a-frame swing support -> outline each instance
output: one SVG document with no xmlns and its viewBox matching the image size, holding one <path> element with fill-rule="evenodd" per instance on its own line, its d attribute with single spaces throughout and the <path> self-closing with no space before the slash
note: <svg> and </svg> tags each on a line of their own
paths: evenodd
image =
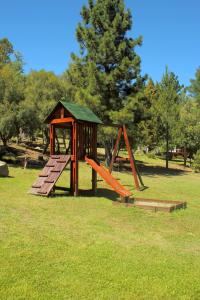
<svg viewBox="0 0 200 300">
<path fill-rule="evenodd" d="M 142 189 L 140 188 L 140 184 L 142 188 L 144 185 L 140 174 L 136 164 L 135 161 L 134 157 L 129 141 L 127 132 L 126 127 L 127 126 L 123 125 L 119 127 L 118 131 L 117 140 L 116 140 L 114 148 L 111 162 L 109 167 L 109 171 L 111 174 L 116 157 L 116 155 L 118 150 L 121 137 L 123 134 L 124 139 L 128 154 L 128 158 L 130 162 L 132 172 L 134 180 L 134 184 L 137 190 L 138 190 Z"/>
</svg>

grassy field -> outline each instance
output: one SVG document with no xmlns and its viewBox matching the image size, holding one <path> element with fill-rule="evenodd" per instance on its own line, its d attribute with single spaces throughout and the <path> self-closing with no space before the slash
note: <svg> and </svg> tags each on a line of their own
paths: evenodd
<svg viewBox="0 0 200 300">
<path fill-rule="evenodd" d="M 17 299 L 52 299 L 56 300 L 73 299 L 200 299 L 200 175 L 180 169 L 172 169 L 167 172 L 163 169 L 164 161 L 137 157 L 141 162 L 144 182 L 149 188 L 142 192 L 137 192 L 133 190 L 132 178 L 129 172 L 114 172 L 115 176 L 138 197 L 148 197 L 173 200 L 186 200 L 189 208 L 171 213 L 155 213 L 137 208 L 128 208 L 121 206 L 114 206 L 111 200 L 116 200 L 116 194 L 108 188 L 102 180 L 98 182 L 98 192 L 96 198 L 85 195 L 76 198 L 60 195 L 50 198 L 39 197 L 27 194 L 27 191 L 37 176 L 38 170 L 26 169 L 10 167 L 10 178 L 0 178 L 0 237 L 1 241 L 0 254 L 0 299 L 12 300 Z M 80 189 L 88 189 L 91 185 L 91 169 L 85 164 L 81 164 L 80 173 Z M 58 184 L 69 186 L 69 172 L 67 169 Z"/>
</svg>

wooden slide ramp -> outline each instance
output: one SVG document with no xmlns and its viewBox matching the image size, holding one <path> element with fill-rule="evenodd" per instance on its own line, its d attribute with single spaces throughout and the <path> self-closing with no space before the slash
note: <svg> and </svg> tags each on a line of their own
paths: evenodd
<svg viewBox="0 0 200 300">
<path fill-rule="evenodd" d="M 92 159 L 87 158 L 89 157 L 85 157 L 86 162 L 104 179 L 108 185 L 110 185 L 114 191 L 118 193 L 121 197 L 126 198 L 130 197 L 132 194 L 130 191 L 126 190 L 124 186 L 119 183 L 109 172 L 109 171 L 100 165 L 99 165 Z"/>
<path fill-rule="evenodd" d="M 68 163 L 70 162 L 71 156 L 69 155 L 52 155 L 42 171 L 35 182 L 32 186 L 29 192 L 32 194 L 44 196 L 48 196 L 52 190 L 58 179 Z"/>
</svg>

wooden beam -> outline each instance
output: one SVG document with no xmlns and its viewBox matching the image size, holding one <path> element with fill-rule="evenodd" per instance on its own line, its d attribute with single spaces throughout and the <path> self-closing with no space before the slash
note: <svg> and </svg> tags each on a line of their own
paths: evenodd
<svg viewBox="0 0 200 300">
<path fill-rule="evenodd" d="M 138 190 L 140 189 L 139 184 L 138 178 L 137 176 L 137 172 L 136 170 L 134 157 L 131 149 L 127 133 L 125 125 L 123 125 L 123 130 L 124 138 L 125 142 L 129 157 L 131 166 L 132 172 L 134 179 L 136 189 Z"/>
<path fill-rule="evenodd" d="M 93 132 L 92 137 L 92 156 L 95 161 L 97 160 L 97 125 L 95 124 L 94 123 L 92 127 Z M 92 167 L 92 190 L 94 194 L 96 194 L 97 186 L 97 173 Z"/>
<path fill-rule="evenodd" d="M 50 124 L 54 124 L 65 123 L 74 122 L 74 119 L 70 117 L 65 118 L 53 119 Z"/>
<path fill-rule="evenodd" d="M 61 107 L 61 119 L 65 118 L 64 117 L 64 111 L 65 111 L 64 107 Z"/>
<path fill-rule="evenodd" d="M 55 129 L 54 125 L 50 124 L 50 155 L 54 155 L 55 153 Z"/>
<path fill-rule="evenodd" d="M 75 121 L 73 124 L 71 135 L 72 151 L 71 158 L 72 158 L 71 163 L 71 168 L 70 185 L 70 189 L 73 196 L 78 196 L 78 141 L 77 137 L 78 129 L 78 125 Z"/>
</svg>

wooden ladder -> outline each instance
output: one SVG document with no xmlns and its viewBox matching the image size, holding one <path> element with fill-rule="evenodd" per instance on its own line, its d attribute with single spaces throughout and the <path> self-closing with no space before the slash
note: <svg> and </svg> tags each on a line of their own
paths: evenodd
<svg viewBox="0 0 200 300">
<path fill-rule="evenodd" d="M 32 186 L 29 192 L 32 194 L 45 196 L 49 196 L 49 195 L 66 166 L 69 162 L 72 156 L 68 155 L 52 155 L 42 171 L 35 182 Z"/>
</svg>

